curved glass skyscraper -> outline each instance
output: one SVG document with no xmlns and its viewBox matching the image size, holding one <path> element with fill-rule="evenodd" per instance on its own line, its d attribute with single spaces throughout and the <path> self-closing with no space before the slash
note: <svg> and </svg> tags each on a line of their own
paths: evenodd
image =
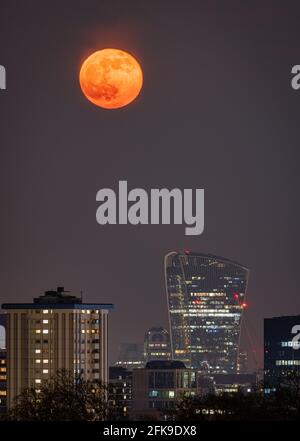
<svg viewBox="0 0 300 441">
<path fill-rule="evenodd" d="M 245 299 L 249 270 L 241 264 L 221 257 L 186 251 L 184 252 L 171 252 L 165 256 L 165 276 L 170 328 L 172 355 L 173 359 L 182 361 L 189 367 L 197 368 L 212 373 L 236 373 L 237 369 L 242 312 L 246 306 Z"/>
</svg>

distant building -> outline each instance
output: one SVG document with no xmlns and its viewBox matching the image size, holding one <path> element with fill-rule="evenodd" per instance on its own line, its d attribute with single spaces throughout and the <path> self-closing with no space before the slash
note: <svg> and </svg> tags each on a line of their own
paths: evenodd
<svg viewBox="0 0 300 441">
<path fill-rule="evenodd" d="M 145 333 L 144 344 L 144 353 L 145 363 L 153 360 L 170 360 L 171 356 L 170 339 L 168 331 L 162 327 L 152 327 Z"/>
<path fill-rule="evenodd" d="M 158 361 L 152 361 L 147 363 L 145 369 L 133 369 L 132 409 L 131 419 L 142 419 L 153 418 L 158 420 L 163 419 L 166 414 L 174 409 L 177 401 L 184 396 L 195 396 L 197 389 L 196 372 L 190 369 L 187 369 L 183 363 L 179 361 Z"/>
<path fill-rule="evenodd" d="M 211 377 L 207 375 L 201 374 L 199 371 L 197 374 L 197 395 L 199 396 L 203 396 L 215 394 L 214 382 L 213 377 Z"/>
<path fill-rule="evenodd" d="M 255 392 L 257 385 L 257 378 L 256 374 L 217 374 L 213 376 L 214 391 L 217 395 L 225 393 L 235 393 L 240 392 L 245 394 Z"/>
<path fill-rule="evenodd" d="M 264 320 L 264 373 L 265 393 L 273 392 L 279 384 L 286 383 L 290 375 L 300 375 L 300 314 L 293 316 L 287 316 L 268 318 Z"/>
<path fill-rule="evenodd" d="M 46 291 L 44 295 L 34 299 L 34 303 L 15 303 L 3 304 L 2 308 L 7 311 L 7 339 L 8 385 L 7 389 L 8 397 L 8 408 L 12 405 L 14 399 L 24 388 L 33 387 L 39 392 L 42 382 L 61 369 L 66 369 L 83 375 L 86 380 L 100 380 L 104 382 L 108 382 L 107 339 L 107 331 L 108 311 L 113 308 L 113 304 L 82 303 L 82 299 L 71 295 L 59 286 L 56 291 Z"/>
<path fill-rule="evenodd" d="M 165 256 L 165 276 L 171 336 L 172 359 L 183 361 L 188 367 L 199 369 L 210 374 L 219 373 L 237 373 L 239 346 L 242 312 L 246 306 L 245 299 L 249 270 L 241 264 L 222 257 L 186 251 L 184 252 L 171 252 Z"/>
<path fill-rule="evenodd" d="M 6 340 L 6 332 L 7 318 L 7 314 L 3 313 L 0 313 L 0 349 L 2 349 L 6 348 L 6 343 L 5 338 Z"/>
<path fill-rule="evenodd" d="M 114 410 L 113 415 L 110 417 L 115 420 L 124 420 L 128 419 L 129 414 L 131 410 L 132 402 L 132 371 L 122 367 L 113 366 L 109 368 L 109 399 L 111 403 Z"/>
<path fill-rule="evenodd" d="M 240 374 L 244 374 L 248 373 L 248 355 L 246 351 L 241 351 L 239 354 L 238 359 L 237 372 Z"/>
<path fill-rule="evenodd" d="M 7 369 L 6 350 L 4 349 L 0 349 L 0 415 L 6 413 L 7 407 Z"/>
<path fill-rule="evenodd" d="M 123 367 L 127 369 L 141 368 L 145 365 L 143 345 L 134 343 L 124 343 L 120 345 L 118 358 L 115 364 L 115 366 Z"/>
</svg>

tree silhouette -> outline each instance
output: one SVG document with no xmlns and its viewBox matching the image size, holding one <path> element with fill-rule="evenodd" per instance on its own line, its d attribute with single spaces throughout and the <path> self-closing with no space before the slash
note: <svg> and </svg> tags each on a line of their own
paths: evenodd
<svg viewBox="0 0 300 441">
<path fill-rule="evenodd" d="M 8 414 L 8 419 L 12 420 L 29 421 L 79 421 L 104 420 L 110 417 L 110 408 L 107 396 L 107 386 L 98 381 L 94 382 L 84 380 L 81 375 L 75 375 L 71 372 L 67 370 L 59 370 L 54 376 L 42 383 L 39 391 L 33 388 L 26 389 L 16 398 L 14 406 L 10 410 Z"/>
</svg>

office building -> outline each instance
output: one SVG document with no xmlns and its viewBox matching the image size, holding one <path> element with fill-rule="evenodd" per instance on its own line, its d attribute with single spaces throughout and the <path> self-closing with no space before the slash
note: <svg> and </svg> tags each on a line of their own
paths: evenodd
<svg viewBox="0 0 300 441">
<path fill-rule="evenodd" d="M 275 391 L 278 385 L 288 385 L 289 377 L 296 376 L 300 377 L 300 314 L 293 316 L 287 316 L 268 318 L 264 320 L 264 381 L 265 393 L 269 393 Z"/>
<path fill-rule="evenodd" d="M 115 366 L 123 367 L 130 370 L 134 368 L 140 368 L 144 367 L 145 363 L 144 356 L 144 349 L 142 344 L 132 343 L 122 343 L 119 348 L 119 352 L 117 361 L 115 362 Z"/>
<path fill-rule="evenodd" d="M 129 414 L 131 410 L 132 400 L 132 371 L 122 367 L 114 366 L 109 367 L 109 399 L 113 410 L 111 418 L 115 420 L 124 420 L 128 419 Z"/>
<path fill-rule="evenodd" d="M 108 382 L 108 363 L 107 359 L 108 345 L 107 341 L 108 323 L 108 312 L 113 306 L 112 304 L 90 303 L 83 303 L 81 298 L 72 295 L 65 291 L 63 287 L 59 287 L 56 291 L 46 291 L 44 295 L 34 299 L 33 303 L 11 303 L 1 305 L 7 314 L 7 373 L 8 381 L 7 388 L 8 408 L 12 405 L 14 399 L 24 388 L 33 387 L 39 392 L 43 381 L 47 380 L 60 369 L 65 369 L 82 375 L 85 380 L 98 380 Z"/>
<path fill-rule="evenodd" d="M 240 374 L 244 374 L 248 373 L 248 355 L 246 351 L 241 351 L 240 350 L 238 359 L 237 372 Z"/>
<path fill-rule="evenodd" d="M 171 360 L 171 353 L 169 332 L 165 328 L 161 327 L 152 327 L 145 333 L 144 344 L 144 357 L 146 362 L 154 360 Z"/>
<path fill-rule="evenodd" d="M 196 372 L 190 369 L 187 369 L 183 363 L 179 361 L 163 361 L 156 360 L 147 363 L 144 369 L 133 369 L 132 406 L 131 418 L 135 420 L 149 418 L 158 420 L 163 419 L 168 415 L 170 411 L 175 410 L 176 402 L 185 396 L 196 396 L 197 388 Z"/>
<path fill-rule="evenodd" d="M 171 252 L 165 256 L 165 278 L 171 338 L 172 359 L 184 361 L 187 367 L 199 369 L 204 373 L 237 373 L 241 322 L 243 309 L 247 307 L 245 299 L 249 271 L 245 266 L 222 257 L 187 251 L 183 252 Z"/>
<path fill-rule="evenodd" d="M 213 376 L 214 392 L 218 395 L 226 393 L 241 393 L 245 394 L 252 393 L 256 390 L 258 382 L 256 374 L 217 374 Z"/>
</svg>

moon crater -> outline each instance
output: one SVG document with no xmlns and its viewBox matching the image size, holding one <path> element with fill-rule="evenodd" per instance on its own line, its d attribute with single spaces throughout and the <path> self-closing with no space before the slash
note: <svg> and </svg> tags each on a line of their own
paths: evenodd
<svg viewBox="0 0 300 441">
<path fill-rule="evenodd" d="M 114 109 L 126 106 L 138 96 L 142 87 L 143 79 L 142 69 L 136 59 L 131 55 L 124 51 L 116 49 L 104 49 L 94 53 L 86 59 L 82 65 L 79 76 L 80 84 L 83 93 L 87 99 L 96 105 L 108 109 Z"/>
</svg>

